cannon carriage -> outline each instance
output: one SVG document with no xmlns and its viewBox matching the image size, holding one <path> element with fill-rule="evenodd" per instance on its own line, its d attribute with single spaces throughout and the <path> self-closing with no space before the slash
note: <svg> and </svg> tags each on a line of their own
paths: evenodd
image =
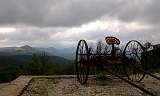
<svg viewBox="0 0 160 96">
<path fill-rule="evenodd" d="M 92 49 L 88 47 L 87 42 L 84 40 L 80 40 L 77 47 L 76 54 L 76 72 L 78 81 L 82 84 L 84 84 L 87 82 L 90 71 L 94 71 L 90 68 L 93 67 L 97 67 L 102 68 L 105 70 L 110 71 L 114 70 L 110 67 L 113 66 L 121 66 L 121 68 L 125 74 L 126 78 L 127 76 L 129 80 L 134 81 L 140 82 L 144 77 L 145 76 L 145 72 L 137 70 L 137 67 L 141 69 L 144 69 L 145 67 L 145 57 L 144 59 L 145 53 L 145 49 L 139 41 L 133 40 L 129 41 L 124 48 L 122 53 L 119 55 L 115 54 L 117 53 L 116 46 L 120 44 L 120 40 L 118 38 L 110 36 L 109 36 L 105 38 L 105 40 L 108 46 L 111 46 L 111 48 L 110 52 L 102 53 L 95 53 L 91 51 Z M 115 70 L 119 70 L 118 68 Z"/>
</svg>

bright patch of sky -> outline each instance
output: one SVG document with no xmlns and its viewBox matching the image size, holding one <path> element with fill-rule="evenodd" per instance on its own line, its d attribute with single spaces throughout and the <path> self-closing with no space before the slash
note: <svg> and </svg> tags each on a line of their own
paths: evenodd
<svg viewBox="0 0 160 96">
<path fill-rule="evenodd" d="M 6 27 L 0 27 L 0 33 L 9 33 L 17 31 L 16 30 L 16 28 Z"/>
</svg>

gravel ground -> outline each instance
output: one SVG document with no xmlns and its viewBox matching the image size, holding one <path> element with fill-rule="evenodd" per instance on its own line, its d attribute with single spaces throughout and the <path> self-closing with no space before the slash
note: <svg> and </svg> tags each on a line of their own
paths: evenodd
<svg viewBox="0 0 160 96">
<path fill-rule="evenodd" d="M 147 95 L 138 89 L 130 85 L 119 79 L 118 78 L 109 76 L 104 80 L 98 80 L 97 78 L 93 77 L 88 80 L 88 84 L 84 85 L 80 85 L 77 81 L 76 78 L 67 78 L 69 79 L 64 78 L 60 79 L 56 79 L 38 78 L 33 80 L 26 89 L 21 96 L 149 96 Z M 159 81 L 148 76 L 147 75 L 144 79 L 139 85 L 144 87 L 148 90 L 149 90 L 158 96 L 160 96 L 160 81 Z"/>
<path fill-rule="evenodd" d="M 0 89 L 8 85 L 8 83 L 0 83 Z"/>
</svg>

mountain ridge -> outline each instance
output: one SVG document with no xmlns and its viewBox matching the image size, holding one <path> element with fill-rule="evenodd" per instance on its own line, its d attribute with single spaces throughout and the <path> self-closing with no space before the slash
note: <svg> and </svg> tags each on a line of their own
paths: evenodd
<svg viewBox="0 0 160 96">
<path fill-rule="evenodd" d="M 66 48 L 62 49 L 58 49 L 54 47 L 45 47 L 47 48 L 43 47 L 32 47 L 28 45 L 23 45 L 25 46 L 15 47 L 6 47 L 0 48 L 0 55 L 4 55 L 4 56 L 21 54 L 22 55 L 26 54 L 30 55 L 34 53 L 45 52 L 49 53 L 48 54 L 48 55 L 53 56 L 57 56 L 72 60 L 73 58 L 74 60 L 75 55 L 74 57 L 75 53 L 75 48 L 73 47 Z"/>
</svg>

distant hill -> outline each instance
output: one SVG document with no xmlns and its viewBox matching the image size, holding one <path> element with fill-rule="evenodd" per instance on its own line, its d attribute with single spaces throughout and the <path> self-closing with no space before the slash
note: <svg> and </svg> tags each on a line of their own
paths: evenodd
<svg viewBox="0 0 160 96">
<path fill-rule="evenodd" d="M 26 46 L 18 47 L 12 47 L 0 48 L 0 70 L 5 68 L 8 67 L 14 66 L 22 64 L 26 64 L 30 62 L 32 57 L 33 52 L 34 53 L 38 53 L 44 51 L 48 53 L 49 55 L 50 61 L 55 64 L 66 64 L 70 62 L 71 62 L 71 61 L 63 57 L 58 56 L 54 55 L 50 52 L 52 48 L 51 47 L 49 51 L 49 49 L 47 50 L 35 48 L 31 47 L 32 46 L 24 45 Z"/>
<path fill-rule="evenodd" d="M 69 48 L 57 49 L 53 47 L 49 47 L 45 48 L 41 47 L 32 47 L 28 45 L 23 45 L 25 46 L 17 47 L 8 47 L 0 48 L 0 57 L 1 55 L 4 56 L 19 55 L 31 55 L 31 54 L 43 51 L 47 52 L 50 56 L 57 56 L 72 60 L 75 58 L 75 54 L 76 48 L 72 47 Z"/>
<path fill-rule="evenodd" d="M 39 51 L 34 48 L 31 47 L 27 45 L 20 47 L 8 47 L 0 48 L 0 56 L 5 56 L 18 55 L 30 55 L 34 53 L 39 52 Z"/>
<path fill-rule="evenodd" d="M 16 72 L 16 68 L 21 65 L 28 64 L 31 62 L 33 52 L 34 53 L 38 53 L 44 51 L 48 53 L 49 55 L 49 62 L 52 64 L 54 64 L 58 66 L 66 66 L 66 65 L 71 63 L 73 61 L 66 59 L 66 58 L 54 55 L 50 52 L 53 48 L 51 48 L 44 50 L 36 48 L 30 47 L 32 46 L 24 45 L 26 46 L 18 47 L 10 47 L 0 48 L 0 82 L 3 82 L 7 80 L 12 80 L 10 79 L 15 78 L 14 73 Z"/>
<path fill-rule="evenodd" d="M 76 48 L 72 47 L 60 49 L 57 49 L 53 47 L 44 48 L 40 47 L 35 47 L 35 49 L 42 51 L 48 52 L 50 55 L 58 56 L 63 57 L 67 59 L 73 60 L 75 58 L 75 54 Z"/>
<path fill-rule="evenodd" d="M 19 48 L 22 48 L 24 50 L 33 50 L 33 48 L 32 47 L 28 45 L 25 45 Z"/>
</svg>

